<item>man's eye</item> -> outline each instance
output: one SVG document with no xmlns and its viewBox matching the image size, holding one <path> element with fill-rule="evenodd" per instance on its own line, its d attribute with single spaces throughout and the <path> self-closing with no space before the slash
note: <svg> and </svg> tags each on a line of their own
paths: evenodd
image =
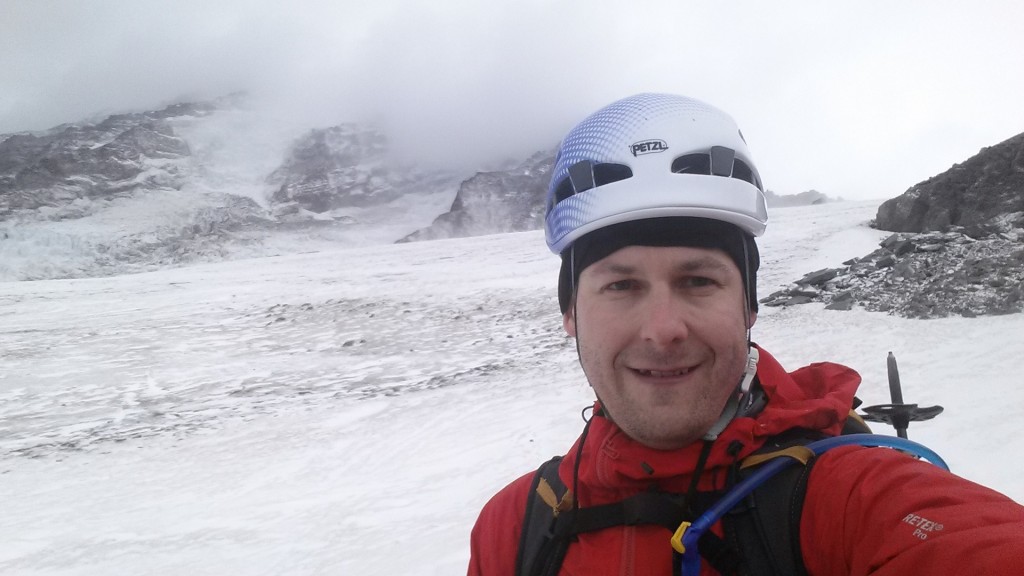
<svg viewBox="0 0 1024 576">
<path fill-rule="evenodd" d="M 613 282 L 607 285 L 605 289 L 609 291 L 627 291 L 632 289 L 636 286 L 636 282 L 632 280 L 618 280 L 620 281 Z"/>
<path fill-rule="evenodd" d="M 685 283 L 688 287 L 698 288 L 712 286 L 716 284 L 715 280 L 705 277 L 694 276 L 686 278 Z"/>
</svg>

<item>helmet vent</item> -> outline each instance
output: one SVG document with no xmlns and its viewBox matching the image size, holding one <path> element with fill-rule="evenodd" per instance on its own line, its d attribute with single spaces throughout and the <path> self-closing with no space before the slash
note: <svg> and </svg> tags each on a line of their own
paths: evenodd
<svg viewBox="0 0 1024 576">
<path fill-rule="evenodd" d="M 569 177 L 562 180 L 555 190 L 554 197 L 555 204 L 575 194 L 581 193 L 592 188 L 631 178 L 633 173 L 630 167 L 624 164 L 608 163 L 592 164 L 588 161 L 580 161 L 569 168 Z"/>
<path fill-rule="evenodd" d="M 750 167 L 738 158 L 733 161 L 732 177 L 740 179 L 750 183 L 760 189 L 762 184 L 757 180 Z"/>
<path fill-rule="evenodd" d="M 671 165 L 671 171 L 674 173 L 679 173 L 709 175 L 711 174 L 711 158 L 709 154 L 703 153 L 698 153 L 694 154 L 689 154 L 676 158 Z"/>
<path fill-rule="evenodd" d="M 673 161 L 671 168 L 672 173 L 689 174 L 712 175 L 712 167 L 718 168 L 713 174 L 722 176 L 736 178 L 748 182 L 761 190 L 761 183 L 748 164 L 736 157 L 731 149 L 720 147 L 714 147 L 710 153 L 696 153 L 680 156 Z M 731 158 L 726 159 L 727 154 L 721 153 L 721 158 L 715 158 L 716 150 L 728 151 Z M 729 166 L 728 173 L 721 166 Z"/>
</svg>

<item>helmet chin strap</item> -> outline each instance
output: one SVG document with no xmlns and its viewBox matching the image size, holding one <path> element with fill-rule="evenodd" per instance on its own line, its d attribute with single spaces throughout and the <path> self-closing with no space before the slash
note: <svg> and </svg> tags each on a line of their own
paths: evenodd
<svg viewBox="0 0 1024 576">
<path fill-rule="evenodd" d="M 750 404 L 751 397 L 750 393 L 759 358 L 759 350 L 751 345 L 748 348 L 748 355 L 745 370 L 737 387 L 735 394 L 731 395 L 718 420 L 701 439 L 708 441 L 715 441 L 721 433 L 740 411 L 743 406 Z"/>
<path fill-rule="evenodd" d="M 749 301 L 752 290 L 746 283 L 743 287 L 744 297 L 744 315 L 746 326 L 746 336 L 748 351 L 745 369 L 734 392 L 730 397 L 717 421 L 705 434 L 702 439 L 706 441 L 714 441 L 735 417 L 741 412 L 748 413 L 755 402 L 754 394 L 750 394 L 759 359 L 759 351 L 751 342 L 751 314 Z M 749 255 L 744 241 L 744 266 L 746 267 L 748 283 L 751 273 Z"/>
</svg>

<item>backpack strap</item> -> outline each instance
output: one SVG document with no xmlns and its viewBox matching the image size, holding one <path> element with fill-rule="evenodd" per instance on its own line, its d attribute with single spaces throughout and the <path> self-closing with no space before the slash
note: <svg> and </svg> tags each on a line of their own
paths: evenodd
<svg viewBox="0 0 1024 576">
<path fill-rule="evenodd" d="M 797 429 L 774 438 L 759 450 L 742 461 L 739 474 L 740 479 L 750 475 L 754 467 L 778 457 L 789 457 L 803 465 L 785 468 L 756 489 L 722 519 L 727 544 L 734 551 L 739 565 L 737 573 L 750 576 L 807 576 L 800 541 L 800 524 L 809 476 L 815 461 L 815 455 L 806 445 L 826 437 L 819 432 Z M 852 408 L 840 435 L 870 434 L 871 430 L 861 417 Z"/>
<path fill-rule="evenodd" d="M 791 457 L 794 450 L 805 465 L 787 468 L 760 486 L 722 519 L 725 538 L 721 539 L 709 531 L 700 537 L 700 551 L 705 560 L 721 573 L 748 576 L 806 576 L 799 541 L 799 524 L 811 463 L 799 452 L 802 447 L 822 435 L 800 429 L 777 437 L 744 461 L 745 467 L 738 471 L 739 480 L 748 475 L 761 464 L 784 455 Z M 674 530 L 687 515 L 680 496 L 661 493 L 641 493 L 619 502 L 575 510 L 571 509 L 571 494 L 558 475 L 562 457 L 556 456 L 541 465 L 533 478 L 525 511 L 516 563 L 516 576 L 556 576 L 570 545 L 578 534 L 621 525 L 654 524 Z M 702 493 L 696 506 L 698 514 L 715 501 L 719 495 Z"/>
<path fill-rule="evenodd" d="M 616 526 L 649 525 L 663 526 L 670 534 L 684 520 L 690 517 L 685 504 L 683 495 L 658 492 L 644 492 L 618 502 L 584 508 L 572 509 L 571 493 L 560 479 L 558 472 L 562 457 L 556 456 L 539 467 L 533 479 L 525 512 L 516 563 L 516 576 L 556 576 L 570 545 L 578 534 L 600 530 Z M 723 574 L 734 573 L 738 562 L 734 553 L 724 540 L 709 532 L 700 538 L 701 549 L 707 560 Z M 698 493 L 694 506 L 694 512 L 699 514 L 718 498 L 719 493 Z"/>
<path fill-rule="evenodd" d="M 542 482 L 557 500 L 561 501 L 568 490 L 559 478 L 558 470 L 562 457 L 556 456 L 541 465 L 535 474 L 528 496 L 524 517 L 516 563 L 516 576 L 541 576 L 547 573 L 545 567 L 549 572 L 551 565 L 555 566 L 555 571 L 551 574 L 557 574 L 569 542 L 557 549 L 554 543 L 554 532 L 557 508 L 551 505 L 537 494 Z"/>
<path fill-rule="evenodd" d="M 672 545 L 682 556 L 682 574 L 695 575 L 700 572 L 701 555 L 699 550 L 700 538 L 719 520 L 725 521 L 728 515 L 753 497 L 758 506 L 770 505 L 771 497 L 757 498 L 756 493 L 800 460 L 792 457 L 791 451 L 783 450 L 778 452 L 779 458 L 770 459 L 752 468 L 750 473 L 726 492 L 718 502 L 693 522 L 683 522 L 672 539 Z M 846 446 L 885 447 L 898 449 L 912 455 L 925 458 L 948 471 L 948 466 L 934 451 L 907 439 L 869 434 L 851 434 L 825 438 L 808 443 L 806 447 L 816 456 L 834 448 Z M 790 510 L 772 521 L 788 519 L 791 523 L 789 529 L 790 550 L 796 552 L 788 555 L 794 559 L 794 574 L 807 573 L 802 566 L 802 555 L 799 551 L 799 517 L 802 512 L 802 503 L 806 490 L 806 478 L 811 472 L 806 464 L 795 468 L 805 473 L 797 476 L 798 491 L 774 495 L 774 500 L 790 501 Z M 787 555 L 784 544 L 778 552 L 773 552 L 772 557 L 783 566 Z M 761 513 L 758 507 L 752 507 L 759 522 L 774 512 Z M 769 528 L 768 533 L 775 530 L 775 524 L 765 524 L 760 527 L 763 533 L 765 527 Z M 744 540 L 745 545 L 755 548 L 752 543 Z M 769 537 L 766 541 L 772 546 L 773 538 Z M 750 569 L 755 569 L 754 564 L 747 564 Z M 744 548 L 744 554 L 750 552 Z"/>
<path fill-rule="evenodd" d="M 778 473 L 756 489 L 722 518 L 726 541 L 738 559 L 737 573 L 748 576 L 806 576 L 800 544 L 800 522 L 808 480 L 814 459 L 801 466 L 791 466 Z"/>
</svg>

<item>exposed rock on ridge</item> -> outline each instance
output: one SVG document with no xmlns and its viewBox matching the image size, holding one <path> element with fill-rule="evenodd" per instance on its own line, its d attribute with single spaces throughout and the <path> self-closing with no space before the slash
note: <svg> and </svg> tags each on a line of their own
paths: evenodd
<svg viewBox="0 0 1024 576">
<path fill-rule="evenodd" d="M 879 207 L 875 224 L 879 229 L 900 232 L 920 232 L 945 229 L 950 226 L 970 228 L 1009 224 L 1018 227 L 1024 226 L 1024 132 L 994 146 L 982 149 L 978 154 L 940 174 L 916 185 L 899 197 L 888 200 Z"/>
<path fill-rule="evenodd" d="M 959 315 L 967 317 L 1024 312 L 1024 138 L 1024 133 L 985 149 L 970 159 L 909 189 L 906 193 L 880 205 L 874 227 L 898 232 L 881 243 L 881 248 L 864 257 L 844 262 L 844 267 L 815 271 L 761 301 L 768 306 L 785 306 L 817 301 L 827 303 L 826 309 L 849 310 L 855 305 L 914 318 L 931 318 Z"/>
<path fill-rule="evenodd" d="M 826 195 L 816 190 L 812 190 L 790 195 L 780 195 L 770 190 L 765 191 L 766 201 L 769 208 L 815 205 L 824 203 L 834 201 Z"/>
<path fill-rule="evenodd" d="M 458 180 L 452 173 L 425 170 L 390 162 L 385 137 L 376 131 L 350 124 L 313 131 L 295 142 L 285 156 L 272 157 L 267 151 L 286 150 L 282 138 L 294 138 L 294 128 L 277 123 L 244 106 L 244 99 L 230 97 L 213 102 L 176 104 L 157 111 L 114 115 L 99 121 L 63 125 L 46 131 L 0 135 L 0 281 L 101 276 L 192 263 L 271 254 L 357 242 L 390 242 L 429 220 L 451 202 Z"/>
<path fill-rule="evenodd" d="M 460 237 L 537 229 L 543 226 L 545 194 L 554 164 L 554 156 L 549 153 L 537 153 L 516 168 L 506 171 L 481 172 L 462 183 L 450 211 L 437 217 L 431 226 L 417 231 L 399 240 L 401 242 Z"/>
<path fill-rule="evenodd" d="M 0 142 L 0 218 L 8 217 L 17 211 L 38 209 L 42 207 L 59 208 L 75 201 L 114 197 L 130 193 L 140 187 L 179 189 L 183 181 L 184 161 L 190 154 L 188 144 L 176 135 L 171 127 L 157 115 L 129 114 L 113 116 L 96 125 L 64 125 L 41 135 L 16 134 Z M 69 218 L 78 212 L 72 211 Z"/>
<path fill-rule="evenodd" d="M 353 124 L 345 124 L 328 128 L 313 130 L 293 145 L 290 155 L 283 164 L 268 177 L 267 182 L 279 186 L 271 198 L 274 203 L 296 202 L 305 209 L 318 214 L 335 208 L 383 202 L 394 199 L 396 184 L 402 182 L 402 177 L 387 169 L 384 162 L 387 149 L 387 141 L 382 133 Z"/>
<path fill-rule="evenodd" d="M 329 219 L 352 222 L 347 209 L 378 206 L 392 202 L 406 195 L 448 186 L 452 179 L 451 174 L 441 171 L 428 171 L 397 163 L 392 159 L 386 136 L 375 129 L 352 123 L 312 130 L 295 142 L 281 166 L 268 176 L 267 182 L 277 188 L 270 198 L 275 215 L 295 216 L 304 211 L 307 216 L 322 221 Z"/>
<path fill-rule="evenodd" d="M 767 306 L 787 306 L 812 302 L 824 302 L 830 310 L 848 310 L 858 305 L 873 311 L 882 311 L 912 318 L 934 318 L 958 315 L 967 317 L 1024 312 L 1024 230 L 1019 229 L 978 238 L 967 236 L 962 228 L 955 228 L 947 232 L 897 233 L 884 240 L 879 249 L 863 257 L 846 261 L 843 267 L 819 270 L 808 274 L 788 288 L 760 300 Z"/>
</svg>

